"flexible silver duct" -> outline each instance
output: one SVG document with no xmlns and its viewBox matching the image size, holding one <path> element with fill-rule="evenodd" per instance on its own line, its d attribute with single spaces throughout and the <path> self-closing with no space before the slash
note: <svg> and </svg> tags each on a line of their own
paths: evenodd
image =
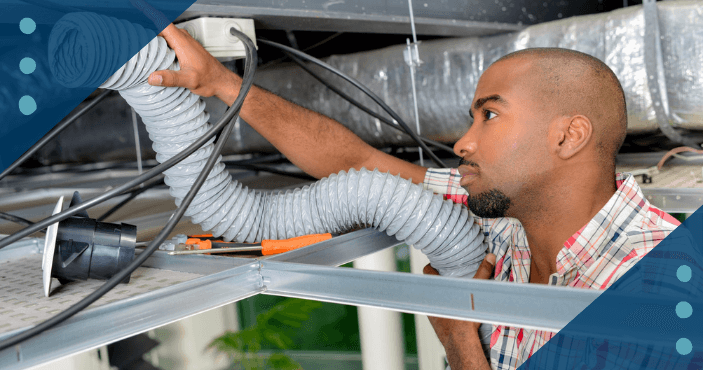
<svg viewBox="0 0 703 370">
<path fill-rule="evenodd" d="M 257 242 L 263 239 L 283 239 L 307 234 L 328 232 L 339 233 L 358 227 L 374 227 L 422 250 L 443 276 L 473 276 L 486 252 L 482 233 L 466 208 L 399 177 L 377 171 L 353 170 L 332 175 L 304 188 L 277 194 L 267 194 L 249 189 L 234 181 L 221 162 L 216 164 L 185 214 L 215 236 L 240 242 Z M 184 149 L 210 128 L 204 102 L 187 89 L 151 86 L 145 82 L 151 72 L 163 69 L 179 70 L 174 54 L 162 37 L 156 37 L 135 24 L 137 37 L 153 37 L 145 47 L 102 84 L 101 88 L 116 89 L 142 118 L 152 139 L 157 161 L 164 162 Z M 79 47 L 89 51 L 97 38 L 65 37 L 76 32 L 75 17 L 81 17 L 80 21 L 107 24 L 112 30 L 130 26 L 113 18 L 85 13 L 65 15 L 51 33 L 50 62 L 57 79 L 68 86 L 80 86 L 89 82 L 101 65 L 87 63 L 78 68 L 57 56 L 73 55 Z M 179 205 L 200 172 L 213 149 L 213 140 L 166 172 L 165 183 L 171 187 L 170 191 Z M 98 55 L 94 61 L 106 61 L 106 55 Z"/>
</svg>

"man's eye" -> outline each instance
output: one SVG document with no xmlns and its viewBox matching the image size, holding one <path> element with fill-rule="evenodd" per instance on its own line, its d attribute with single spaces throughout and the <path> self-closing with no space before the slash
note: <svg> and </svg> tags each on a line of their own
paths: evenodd
<svg viewBox="0 0 703 370">
<path fill-rule="evenodd" d="M 494 112 L 486 110 L 484 112 L 485 119 L 488 120 L 489 120 L 496 117 L 498 115 L 494 113 Z"/>
</svg>

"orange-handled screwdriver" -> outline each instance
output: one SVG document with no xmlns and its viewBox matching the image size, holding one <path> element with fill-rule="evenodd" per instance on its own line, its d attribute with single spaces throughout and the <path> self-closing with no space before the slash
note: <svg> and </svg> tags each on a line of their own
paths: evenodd
<svg viewBox="0 0 703 370">
<path fill-rule="evenodd" d="M 301 236 L 282 240 L 263 240 L 261 244 L 261 251 L 263 255 L 271 255 L 283 253 L 306 246 L 330 239 L 333 237 L 329 232 L 324 234 L 314 234 Z"/>
<path fill-rule="evenodd" d="M 228 253 L 237 252 L 258 251 L 265 255 L 271 255 L 283 253 L 326 240 L 331 239 L 332 235 L 329 233 L 324 234 L 315 234 L 307 235 L 281 240 L 263 240 L 261 244 L 253 244 L 231 243 L 214 241 L 207 239 L 203 240 L 199 238 L 189 238 L 186 243 L 187 246 L 197 247 L 193 250 L 186 250 L 169 252 L 170 255 Z M 212 236 L 198 235 L 201 237 L 208 237 L 212 238 Z"/>
</svg>

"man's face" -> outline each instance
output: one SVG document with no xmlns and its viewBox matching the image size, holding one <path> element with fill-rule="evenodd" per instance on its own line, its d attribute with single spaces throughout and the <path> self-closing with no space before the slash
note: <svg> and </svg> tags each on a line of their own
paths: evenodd
<svg viewBox="0 0 703 370">
<path fill-rule="evenodd" d="M 471 111 L 474 121 L 467 133 L 455 144 L 454 152 L 462 158 L 458 169 L 462 176 L 460 184 L 469 192 L 468 206 L 477 216 L 490 218 L 509 216 L 523 205 L 528 204 L 532 194 L 531 189 L 542 184 L 549 165 L 549 155 L 546 142 L 548 124 L 543 117 L 548 117 L 540 103 L 540 92 L 537 88 L 538 84 L 530 62 L 520 58 L 502 61 L 491 66 L 480 78 L 471 107 Z"/>
</svg>

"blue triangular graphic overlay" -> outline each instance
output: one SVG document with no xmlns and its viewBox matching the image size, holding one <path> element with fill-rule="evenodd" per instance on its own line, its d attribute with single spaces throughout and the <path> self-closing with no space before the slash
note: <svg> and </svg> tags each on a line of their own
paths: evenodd
<svg viewBox="0 0 703 370">
<path fill-rule="evenodd" d="M 101 84 L 160 32 L 167 24 L 175 19 L 192 4 L 195 0 L 148 0 L 112 0 L 106 1 L 72 0 L 0 0 L 0 33 L 0 138 L 0 171 L 5 169 L 70 112 Z"/>
<path fill-rule="evenodd" d="M 703 365 L 703 210 L 702 207 L 662 241 L 633 267 L 524 363 L 519 369 L 702 369 Z"/>
</svg>

